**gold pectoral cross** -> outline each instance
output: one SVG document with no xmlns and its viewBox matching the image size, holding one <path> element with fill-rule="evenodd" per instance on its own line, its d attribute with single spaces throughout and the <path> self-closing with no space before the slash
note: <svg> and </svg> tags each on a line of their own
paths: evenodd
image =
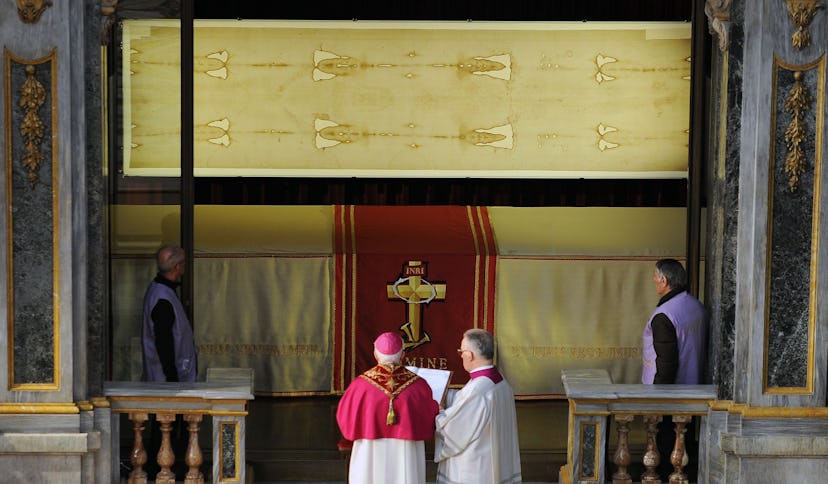
<svg viewBox="0 0 828 484">
<path fill-rule="evenodd" d="M 387 284 L 387 297 L 392 300 L 401 300 L 407 303 L 408 309 L 408 320 L 400 328 L 404 334 L 404 350 L 410 350 L 430 341 L 430 336 L 422 329 L 422 305 L 427 304 L 434 300 L 445 300 L 446 284 L 442 283 L 432 283 L 426 280 L 426 266 L 420 261 L 409 261 L 403 270 L 403 275 L 392 284 Z"/>
</svg>

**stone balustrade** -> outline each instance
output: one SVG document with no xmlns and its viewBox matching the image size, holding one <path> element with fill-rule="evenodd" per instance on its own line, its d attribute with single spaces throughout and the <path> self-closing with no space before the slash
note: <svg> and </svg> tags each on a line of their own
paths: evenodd
<svg viewBox="0 0 828 484">
<path fill-rule="evenodd" d="M 117 472 L 120 466 L 120 414 L 127 414 L 132 425 L 133 445 L 131 456 L 132 469 L 129 478 L 129 484 L 146 484 L 147 476 L 143 468 L 149 458 L 144 445 L 147 423 L 151 414 L 161 424 L 161 448 L 156 458 L 161 470 L 154 481 L 159 484 L 175 484 L 175 477 L 170 469 L 175 459 L 171 443 L 170 433 L 177 414 L 182 416 L 190 435 L 184 460 L 189 469 L 185 480 L 185 484 L 201 484 L 206 481 L 200 471 L 203 456 L 198 444 L 199 427 L 203 417 L 209 415 L 212 419 L 212 483 L 245 482 L 245 422 L 248 401 L 252 400 L 252 381 L 242 381 L 225 381 L 186 383 L 104 382 L 104 395 L 109 403 L 111 432 L 109 444 L 111 452 L 112 484 L 120 483 L 120 477 Z"/>
<path fill-rule="evenodd" d="M 668 457 L 675 470 L 670 479 L 670 484 L 688 484 L 684 469 L 687 464 L 684 441 L 685 427 L 694 416 L 706 416 L 711 403 L 717 397 L 714 385 L 665 385 L 613 384 L 606 370 L 563 370 L 562 380 L 569 403 L 569 410 L 567 462 L 561 469 L 560 482 L 566 484 L 606 482 L 608 416 L 616 423 L 618 438 L 616 449 L 613 459 L 616 469 L 612 476 L 612 484 L 631 484 L 634 480 L 627 470 L 633 460 L 627 440 L 631 423 L 640 415 L 646 429 L 647 443 L 642 459 L 645 470 L 639 482 L 650 484 L 661 483 L 655 471 L 660 459 Z M 671 418 L 676 424 L 676 442 L 671 456 L 660 456 L 655 444 L 656 425 L 662 418 Z M 701 426 L 706 425 L 702 417 Z"/>
</svg>

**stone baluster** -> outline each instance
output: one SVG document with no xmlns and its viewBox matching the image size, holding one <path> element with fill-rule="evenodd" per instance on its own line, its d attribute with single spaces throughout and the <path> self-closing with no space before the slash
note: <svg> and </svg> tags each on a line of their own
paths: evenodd
<svg viewBox="0 0 828 484">
<path fill-rule="evenodd" d="M 660 461 L 660 454 L 657 448 L 656 442 L 657 424 L 662 421 L 662 416 L 658 415 L 645 415 L 644 420 L 647 436 L 646 452 L 643 457 L 643 463 L 646 469 L 645 473 L 641 477 L 642 484 L 661 484 L 660 477 L 656 471 Z"/>
<path fill-rule="evenodd" d="M 613 475 L 613 484 L 632 484 L 631 475 L 626 470 L 631 461 L 631 456 L 628 443 L 629 423 L 633 420 L 634 416 L 629 414 L 616 414 L 614 417 L 618 427 L 618 446 L 614 457 L 614 461 L 617 466 L 617 470 Z"/>
<path fill-rule="evenodd" d="M 157 458 L 158 463 L 161 469 L 157 475 L 155 484 L 175 484 L 175 474 L 170 470 L 175 461 L 175 458 L 171 443 L 171 436 L 172 424 L 176 418 L 176 414 L 161 413 L 156 415 L 157 419 L 161 423 L 162 440 L 160 449 Z"/>
<path fill-rule="evenodd" d="M 129 413 L 128 415 L 133 424 L 134 439 L 133 448 L 130 459 L 131 463 L 133 467 L 128 480 L 128 484 L 147 484 L 147 475 L 142 466 L 147 462 L 147 454 L 143 444 L 143 437 L 142 433 L 144 429 L 144 424 L 148 418 L 148 413 Z"/>
<path fill-rule="evenodd" d="M 204 480 L 203 476 L 199 469 L 203 461 L 202 453 L 198 443 L 198 439 L 199 425 L 202 419 L 202 415 L 198 414 L 186 414 L 183 419 L 188 423 L 189 439 L 185 461 L 189 468 L 185 478 L 185 484 L 203 484 Z"/>
<path fill-rule="evenodd" d="M 685 448 L 685 435 L 686 430 L 685 425 L 690 422 L 692 417 L 687 415 L 675 415 L 671 418 L 675 424 L 676 439 L 674 449 L 670 457 L 670 461 L 674 468 L 674 472 L 669 477 L 669 484 L 690 484 L 687 475 L 683 473 L 683 467 L 687 465 L 688 461 Z"/>
</svg>

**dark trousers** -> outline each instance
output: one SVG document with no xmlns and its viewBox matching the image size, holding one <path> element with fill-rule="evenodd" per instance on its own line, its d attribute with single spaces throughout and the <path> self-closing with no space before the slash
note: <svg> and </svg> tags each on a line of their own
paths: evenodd
<svg viewBox="0 0 828 484">
<path fill-rule="evenodd" d="M 670 458 L 676 442 L 675 425 L 669 416 L 664 416 L 663 420 L 658 426 L 658 430 L 656 436 L 656 445 L 660 454 L 660 460 L 659 465 L 656 469 L 663 483 L 668 483 L 670 474 L 674 472 L 674 468 L 670 461 Z M 685 451 L 689 459 L 689 463 L 683 470 L 690 482 L 697 482 L 698 464 L 698 443 L 696 437 L 696 417 L 694 417 L 685 426 Z"/>
</svg>

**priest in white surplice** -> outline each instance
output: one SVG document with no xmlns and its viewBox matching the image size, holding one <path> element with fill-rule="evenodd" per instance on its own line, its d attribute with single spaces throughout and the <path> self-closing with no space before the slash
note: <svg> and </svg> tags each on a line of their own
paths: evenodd
<svg viewBox="0 0 828 484">
<path fill-rule="evenodd" d="M 378 364 L 353 380 L 346 390 L 338 406 L 336 417 L 344 438 L 353 442 L 350 460 L 348 481 L 352 484 L 425 484 L 425 462 L 424 441 L 433 438 L 435 417 L 439 409 L 438 404 L 433 398 L 431 389 L 427 382 L 401 365 L 403 342 L 399 334 L 387 332 L 380 335 L 374 342 L 374 355 Z"/>
<path fill-rule="evenodd" d="M 493 365 L 494 351 L 493 335 L 482 329 L 472 329 L 465 332 L 458 352 L 463 361 L 464 369 L 470 373 L 470 380 L 455 396 L 449 408 L 440 411 L 436 418 L 435 447 L 435 460 L 438 464 L 437 483 L 444 484 L 513 484 L 522 482 L 514 395 L 512 388 Z"/>
</svg>

